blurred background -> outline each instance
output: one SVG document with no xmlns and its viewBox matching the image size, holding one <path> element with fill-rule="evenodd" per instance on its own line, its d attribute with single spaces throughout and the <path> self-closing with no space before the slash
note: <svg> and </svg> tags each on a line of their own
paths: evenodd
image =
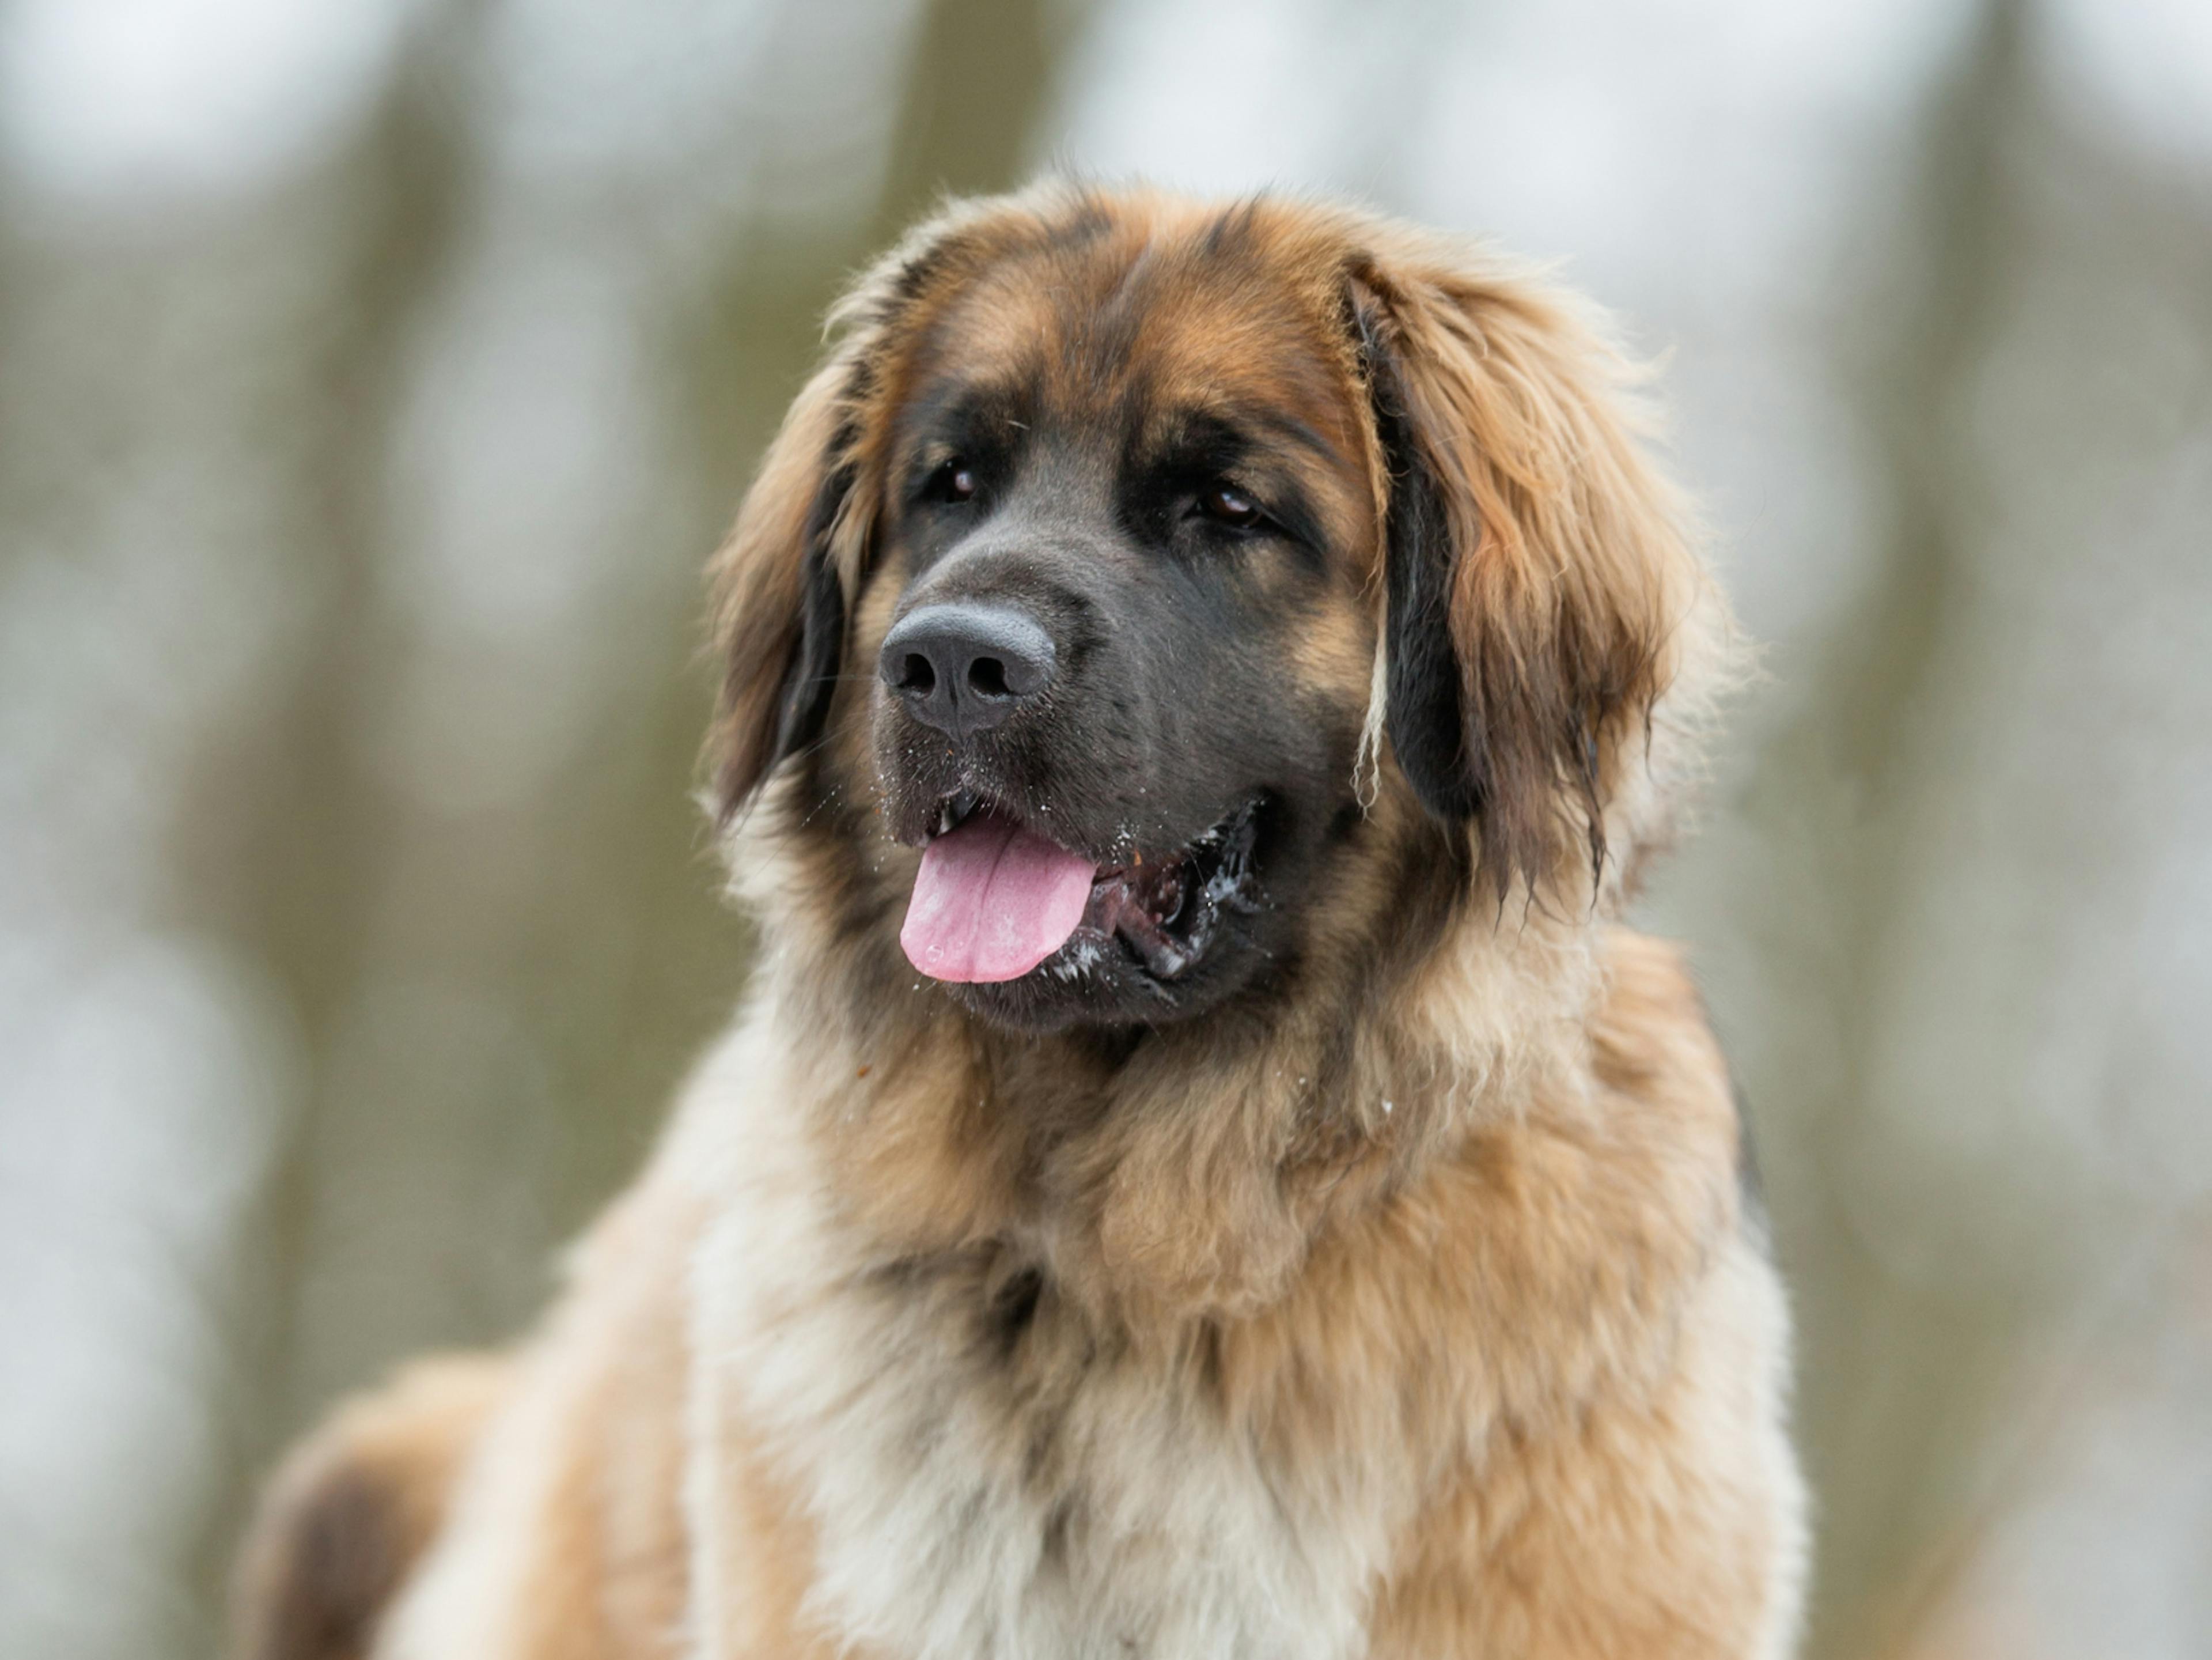
<svg viewBox="0 0 2212 1660">
<path fill-rule="evenodd" d="M 1689 940 L 1749 1098 L 1801 1329 L 1800 1435 L 1821 1503 L 1813 1656 L 2154 1660 L 2212 1654 L 2212 8 L 2197 0 L 1576 0 L 1426 5 L 1324 0 L 0 0 L 0 1654 L 58 1660 L 213 1655 L 228 1554 L 258 1473 L 328 1401 L 412 1351 L 511 1334 L 545 1296 L 552 1254 L 638 1162 L 687 1060 L 731 1007 L 749 956 L 689 794 L 708 702 L 696 574 L 807 362 L 839 280 L 943 189 L 997 189 L 1052 165 L 1234 191 L 1269 184 L 1348 192 L 1559 262 L 1667 361 L 1677 451 L 1771 678 L 1737 710 L 1701 835 L 1668 869 L 1646 920 Z"/>
</svg>

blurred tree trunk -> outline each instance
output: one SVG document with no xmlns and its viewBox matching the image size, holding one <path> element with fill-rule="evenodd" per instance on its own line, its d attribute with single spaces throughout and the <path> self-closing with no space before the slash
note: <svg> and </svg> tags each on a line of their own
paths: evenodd
<svg viewBox="0 0 2212 1660">
<path fill-rule="evenodd" d="M 473 0 L 449 5 L 410 46 L 372 121 L 350 152 L 266 209 L 239 244 L 248 257 L 291 258 L 322 241 L 345 250 L 295 340 L 263 343 L 282 365 L 264 418 L 290 454 L 297 555 L 313 564 L 297 580 L 313 607 L 285 683 L 269 686 L 258 726 L 229 734 L 199 763 L 182 852 L 198 925 L 219 930 L 260 965 L 289 1006 L 307 1067 L 295 1113 L 280 1132 L 260 1214 L 248 1220 L 235 1285 L 210 1290 L 231 1310 L 234 1362 L 230 1386 L 208 1404 L 226 1456 L 227 1485 L 213 1499 L 194 1560 L 215 1635 L 234 1540 L 255 1479 L 302 1419 L 296 1386 L 301 1287 L 312 1266 L 313 1215 L 326 1196 L 316 1152 L 318 1123 L 329 1110 L 329 1063 L 376 925 L 380 872 L 376 852 L 395 832 L 392 803 L 362 768 L 368 703 L 384 683 L 374 592 L 390 552 L 387 476 L 408 350 L 451 268 L 453 246 L 474 204 L 471 147 L 446 76 L 474 49 Z"/>
<path fill-rule="evenodd" d="M 1908 255 L 1918 264 L 1909 314 L 1860 318 L 1860 338 L 1881 341 L 1870 357 L 1844 365 L 1895 494 L 1891 533 L 1877 581 L 1808 676 L 1802 720 L 1781 730 L 1760 756 L 1750 810 L 1810 862 L 1802 882 L 1824 912 L 1818 929 L 1798 927 L 1791 949 L 1818 948 L 1837 1039 L 1835 1070 L 1790 1079 L 1806 1144 L 1791 1161 L 1808 1171 L 1843 1169 L 1877 1108 L 1897 933 L 1944 875 L 1926 830 L 1929 807 L 1956 793 L 1928 743 L 1927 709 L 1939 704 L 1975 623 L 1964 521 L 1981 482 L 1960 422 L 1999 326 L 2004 286 L 2021 246 L 2007 164 L 2033 92 L 2027 12 L 2017 0 L 1992 0 L 1968 31 L 1949 85 L 1927 119 Z M 1787 1219 L 1790 1265 L 1808 1323 L 1802 1347 L 1808 1356 L 1884 1356 L 1880 1367 L 1805 1368 L 1800 1384 L 1800 1436 L 1819 1501 L 1821 1541 L 1811 1654 L 1839 1657 L 1886 1652 L 1922 1573 L 1942 1558 L 2019 1356 L 2023 1281 L 1995 1297 L 1986 1278 L 1962 1295 L 1960 1280 L 1903 1280 L 1870 1250 L 1859 1223 L 1836 1202 L 1848 1186 L 1807 1184 L 1800 1196 L 1812 1201 Z"/>
</svg>

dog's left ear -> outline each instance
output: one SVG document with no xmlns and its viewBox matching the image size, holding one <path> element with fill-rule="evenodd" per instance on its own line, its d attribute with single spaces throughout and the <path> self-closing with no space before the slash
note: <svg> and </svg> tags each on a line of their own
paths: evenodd
<svg viewBox="0 0 2212 1660">
<path fill-rule="evenodd" d="M 1607 797 L 1675 668 L 1678 626 L 1709 586 L 1684 533 L 1681 505 L 1639 448 L 1626 364 L 1581 317 L 1532 282 L 1480 271 L 1458 250 L 1422 247 L 1391 262 L 1370 255 L 1353 264 L 1349 301 L 1385 469 L 1385 726 L 1398 766 L 1431 813 L 1478 830 L 1478 879 L 1502 902 L 1517 882 L 1533 890 L 1570 876 L 1575 861 L 1603 878 Z"/>
</svg>

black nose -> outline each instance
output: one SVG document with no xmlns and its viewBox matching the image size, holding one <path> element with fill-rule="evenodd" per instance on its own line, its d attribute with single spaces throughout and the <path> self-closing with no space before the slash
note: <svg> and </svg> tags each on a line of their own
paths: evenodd
<svg viewBox="0 0 2212 1660">
<path fill-rule="evenodd" d="M 965 602 L 947 602 L 922 606 L 902 620 L 888 633 L 879 657 L 879 674 L 887 686 L 905 700 L 915 717 L 930 726 L 960 737 L 997 726 L 1046 688 L 1053 678 L 1056 654 L 1052 638 L 1038 623 L 1020 610 Z"/>
</svg>

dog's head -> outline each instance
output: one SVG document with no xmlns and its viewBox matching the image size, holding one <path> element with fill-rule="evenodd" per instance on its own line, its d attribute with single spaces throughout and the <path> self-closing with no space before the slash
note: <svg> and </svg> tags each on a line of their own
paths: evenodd
<svg viewBox="0 0 2212 1660">
<path fill-rule="evenodd" d="M 1538 906 L 1582 915 L 1607 903 L 1655 824 L 1665 757 L 1654 709 L 1725 621 L 1628 426 L 1619 361 L 1561 300 L 1464 246 L 1346 210 L 1267 198 L 1221 208 L 1164 196 L 1051 190 L 956 208 L 909 237 L 839 308 L 840 344 L 796 402 L 715 569 L 726 685 L 714 741 L 718 804 L 736 819 L 775 775 L 773 833 L 805 844 L 836 934 L 886 965 L 904 958 L 990 1020 L 1020 1027 L 1158 1025 L 1284 994 L 1316 958 L 1382 960 L 1432 941 L 1450 917 L 1494 928 Z"/>
</svg>

